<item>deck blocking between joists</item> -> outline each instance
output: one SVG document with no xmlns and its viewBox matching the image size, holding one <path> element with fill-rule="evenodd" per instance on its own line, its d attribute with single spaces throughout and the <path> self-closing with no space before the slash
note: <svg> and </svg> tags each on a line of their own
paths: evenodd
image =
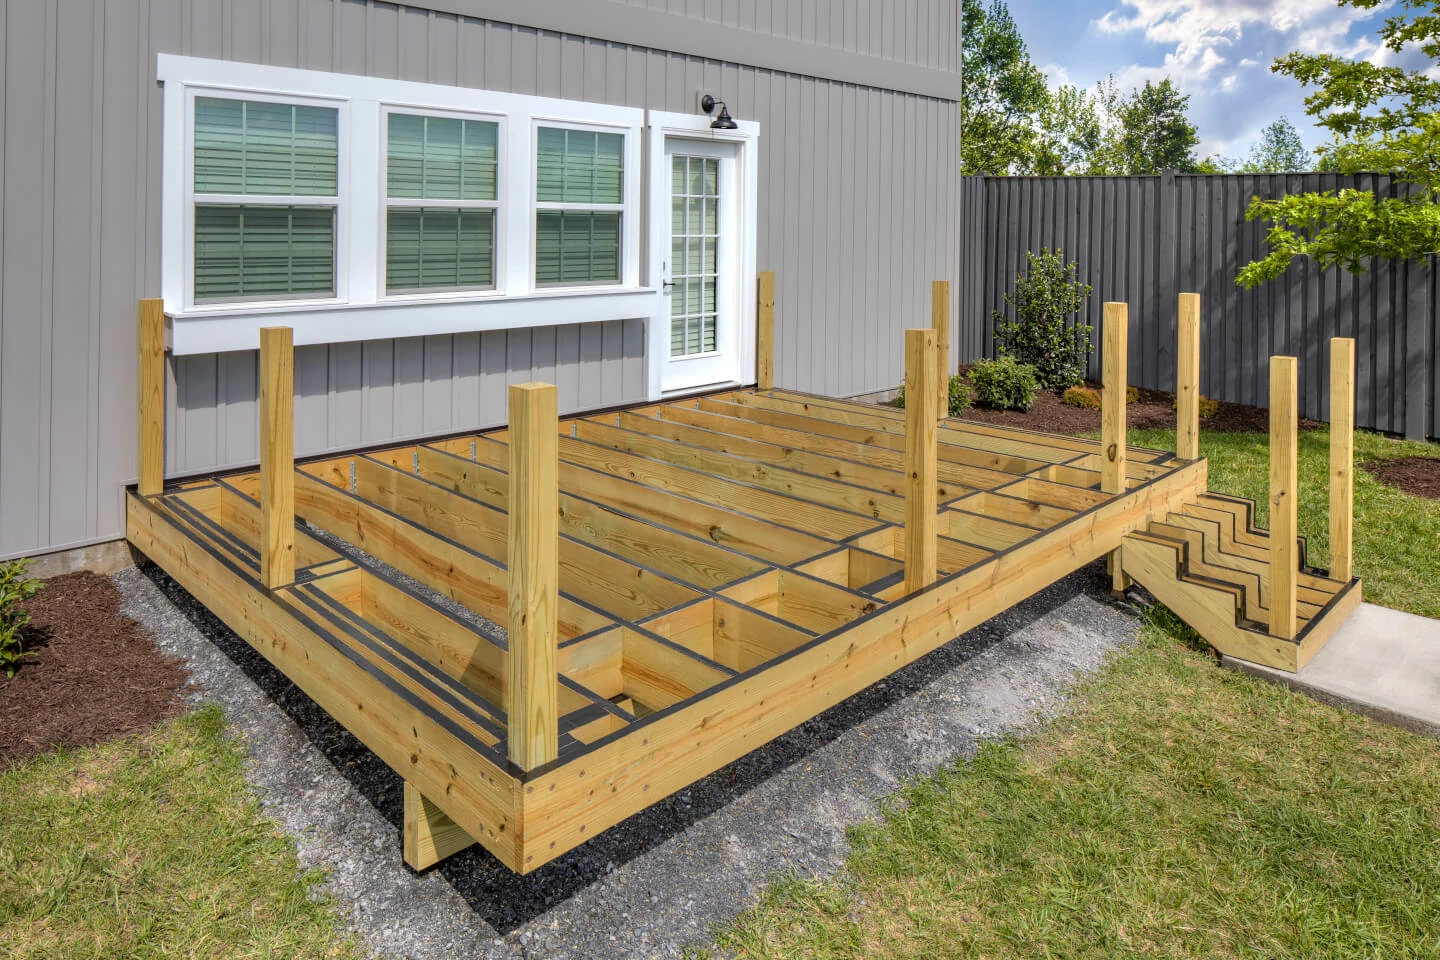
<svg viewBox="0 0 1440 960">
<path fill-rule="evenodd" d="M 738 391 L 562 421 L 559 425 L 559 594 L 556 606 L 558 757 L 525 772 L 510 761 L 506 705 L 511 694 L 504 624 L 508 623 L 510 434 L 505 430 L 301 462 L 295 467 L 295 583 L 268 591 L 259 582 L 265 530 L 259 474 L 244 472 L 171 485 L 159 496 L 130 498 L 129 537 L 404 777 L 412 794 L 413 852 L 420 866 L 474 838 L 516 871 L 528 871 L 773 738 L 1120 544 L 1122 536 L 1195 499 L 1205 488 L 1204 462 L 1182 463 L 1160 451 L 1130 450 L 1123 494 L 1100 492 L 1101 449 L 1088 441 L 943 420 L 936 429 L 936 583 L 914 594 L 905 591 L 905 421 L 900 411 L 775 391 Z"/>
</svg>

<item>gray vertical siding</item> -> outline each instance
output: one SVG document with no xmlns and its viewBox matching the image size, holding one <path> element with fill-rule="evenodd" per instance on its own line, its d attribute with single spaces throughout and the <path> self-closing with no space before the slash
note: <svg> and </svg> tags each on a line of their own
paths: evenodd
<svg viewBox="0 0 1440 960">
<path fill-rule="evenodd" d="M 1202 393 L 1219 399 L 1262 406 L 1267 402 L 1269 356 L 1298 356 L 1302 416 L 1328 418 L 1328 339 L 1338 335 L 1357 340 L 1357 421 L 1360 426 L 1419 437 L 1440 437 L 1436 392 L 1440 379 L 1440 294 L 1435 263 L 1377 263 L 1365 274 L 1320 270 L 1310 261 L 1297 262 L 1280 278 L 1248 291 L 1234 285 L 1240 267 L 1264 254 L 1265 225 L 1244 218 L 1252 197 L 1348 187 L 1395 190 L 1383 177 L 1316 174 L 1196 176 L 1167 176 L 1112 178 L 968 178 L 964 181 L 966 248 L 961 268 L 972 280 L 962 299 L 967 358 L 993 354 L 993 312 L 1024 267 L 1026 252 L 1059 245 L 1093 289 L 1084 317 L 1097 328 L 1089 375 L 1098 379 L 1102 302 L 1126 300 L 1131 316 L 1130 379 L 1143 387 L 1172 390 L 1175 376 L 1176 296 L 1183 290 L 1202 295 Z"/>
<path fill-rule="evenodd" d="M 901 378 L 903 328 L 928 323 L 928 282 L 956 275 L 959 253 L 958 109 L 954 102 L 366 0 L 0 0 L 0 452 L 0 557 L 57 549 L 123 535 L 122 485 L 135 478 L 135 303 L 159 292 L 161 96 L 154 77 L 156 55 L 165 52 L 410 79 L 677 111 L 691 111 L 697 89 L 714 90 L 738 116 L 762 123 L 758 267 L 777 271 L 777 381 L 785 386 L 838 395 L 885 389 Z M 555 380 L 568 410 L 641 400 L 645 393 L 644 324 L 636 320 L 601 325 L 379 341 L 302 349 L 297 356 L 297 445 L 307 453 L 501 423 L 506 383 L 535 378 Z M 669 3 L 676 12 L 936 69 L 957 63 L 958 28 L 933 28 L 954 6 L 937 0 L 899 4 Z M 181 358 L 171 365 L 166 453 L 170 471 L 189 472 L 253 462 L 256 455 L 255 355 L 245 353 Z"/>
</svg>

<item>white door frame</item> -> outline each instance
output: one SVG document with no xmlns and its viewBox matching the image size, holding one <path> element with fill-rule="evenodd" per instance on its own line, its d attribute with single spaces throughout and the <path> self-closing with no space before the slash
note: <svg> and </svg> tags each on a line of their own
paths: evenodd
<svg viewBox="0 0 1440 960">
<path fill-rule="evenodd" d="M 661 292 L 650 320 L 647 338 L 648 372 L 648 398 L 654 402 L 665 396 L 664 371 L 670 360 L 670 299 L 660 287 L 667 275 L 664 268 L 670 254 L 671 178 L 666 153 L 666 138 L 732 144 L 738 149 L 736 186 L 739 192 L 736 206 L 739 222 L 735 233 L 739 246 L 736 259 L 739 276 L 731 378 L 672 390 L 670 395 L 730 384 L 750 384 L 755 382 L 756 278 L 756 251 L 758 223 L 758 152 L 759 124 L 753 121 L 738 121 L 738 130 L 712 130 L 710 116 L 648 111 L 647 121 L 650 230 L 647 235 L 648 284 Z"/>
</svg>

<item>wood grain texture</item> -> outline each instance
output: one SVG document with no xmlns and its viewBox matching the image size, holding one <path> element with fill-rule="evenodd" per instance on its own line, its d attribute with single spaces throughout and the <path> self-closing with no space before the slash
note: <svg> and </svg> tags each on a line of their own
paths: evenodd
<svg viewBox="0 0 1440 960">
<path fill-rule="evenodd" d="M 937 383 L 939 417 L 946 417 L 949 413 L 949 379 L 951 359 L 950 342 L 950 302 L 950 283 L 946 280 L 934 280 L 932 284 L 932 326 L 936 341 Z"/>
<path fill-rule="evenodd" d="M 424 796 L 416 786 L 407 780 L 404 784 L 403 829 L 403 853 L 405 862 L 414 870 L 423 870 L 454 854 L 475 844 L 475 840 Z"/>
<path fill-rule="evenodd" d="M 1180 293 L 1178 300 L 1177 386 L 1176 391 L 1177 417 L 1177 457 L 1191 460 L 1199 458 L 1200 336 L 1200 295 L 1195 293 Z"/>
<path fill-rule="evenodd" d="M 556 387 L 547 383 L 512 384 L 509 391 L 510 468 L 509 539 L 509 683 L 507 705 L 509 758 L 517 765 L 529 771 L 558 757 L 557 622 L 559 564 L 558 412 Z"/>
<path fill-rule="evenodd" d="M 295 569 L 294 522 L 294 358 L 292 330 L 287 327 L 267 327 L 260 330 L 260 450 L 261 502 L 263 537 L 261 543 L 261 579 L 266 587 L 272 589 L 293 582 Z"/>
<path fill-rule="evenodd" d="M 138 492 L 143 496 L 154 496 L 163 490 L 165 461 L 165 354 L 163 301 L 156 299 L 139 300 L 138 324 Z"/>
<path fill-rule="evenodd" d="M 774 351 L 775 333 L 774 329 L 775 313 L 775 275 L 772 270 L 759 273 L 757 285 L 757 331 L 756 354 L 756 380 L 758 389 L 767 390 L 773 389 L 775 364 Z"/>
<path fill-rule="evenodd" d="M 1107 302 L 1104 307 L 1101 491 L 1111 494 L 1124 492 L 1127 473 L 1126 415 L 1128 356 L 1128 304 L 1121 302 Z M 1113 589 L 1117 594 L 1123 592 L 1127 585 L 1120 550 L 1118 549 L 1110 556 L 1109 565 Z"/>
<path fill-rule="evenodd" d="M 1332 338 L 1331 343 L 1330 391 L 1330 429 L 1329 572 L 1332 579 L 1349 580 L 1353 574 L 1353 492 L 1355 401 L 1355 340 L 1347 338 Z"/>
<path fill-rule="evenodd" d="M 918 591 L 934 582 L 937 574 L 937 498 L 938 394 L 934 382 L 937 376 L 935 333 L 930 329 L 908 329 L 906 333 L 906 422 L 905 445 L 906 480 L 905 517 L 905 581 L 907 592 Z"/>
<path fill-rule="evenodd" d="M 1297 626 L 1296 592 L 1298 568 L 1297 541 L 1298 514 L 1297 431 L 1297 358 L 1276 356 L 1271 358 L 1269 399 L 1270 441 L 1270 631 L 1277 638 L 1288 640 L 1295 638 Z"/>
</svg>

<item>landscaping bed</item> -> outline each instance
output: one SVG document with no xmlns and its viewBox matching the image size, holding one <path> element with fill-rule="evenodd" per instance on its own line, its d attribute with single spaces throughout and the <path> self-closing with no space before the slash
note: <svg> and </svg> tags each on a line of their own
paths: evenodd
<svg viewBox="0 0 1440 960">
<path fill-rule="evenodd" d="M 1370 460 L 1362 462 L 1361 466 L 1383 484 L 1413 495 L 1440 501 L 1440 458 L 1424 456 L 1406 456 L 1392 459 Z"/>
<path fill-rule="evenodd" d="M 44 590 L 23 605 L 32 619 L 21 635 L 26 652 L 13 678 L 0 675 L 0 768 L 60 748 L 82 747 L 148 729 L 186 710 L 182 694 L 189 681 L 181 661 L 161 653 L 143 627 L 120 612 L 121 596 L 111 579 L 83 571 L 47 580 Z"/>
</svg>

